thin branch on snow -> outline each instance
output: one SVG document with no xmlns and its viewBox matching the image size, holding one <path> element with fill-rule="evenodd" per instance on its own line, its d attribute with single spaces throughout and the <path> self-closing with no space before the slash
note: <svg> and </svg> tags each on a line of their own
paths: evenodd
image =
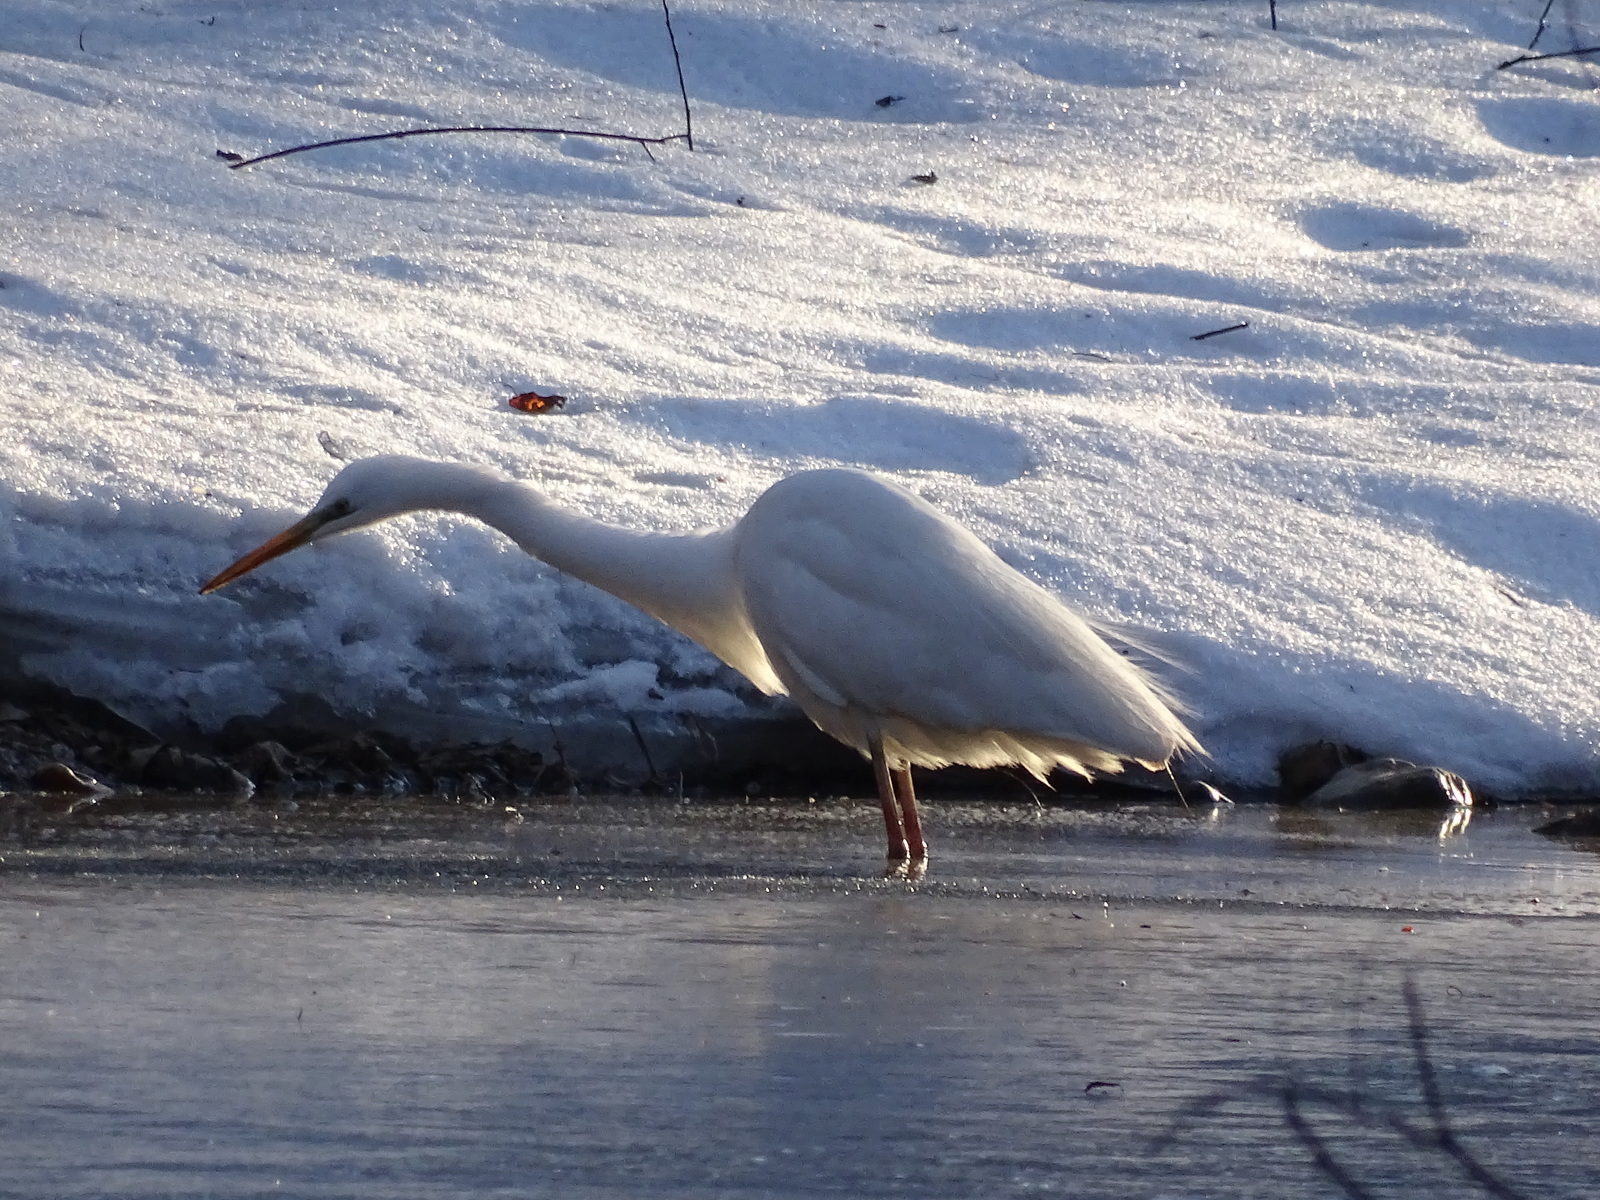
<svg viewBox="0 0 1600 1200">
<path fill-rule="evenodd" d="M 1191 340 L 1200 341 L 1224 334 L 1249 328 L 1249 322 L 1245 321 L 1191 336 Z"/>
<path fill-rule="evenodd" d="M 685 133 L 652 138 L 606 132 L 549 127 L 495 126 L 458 126 L 421 128 L 347 137 L 296 146 L 228 164 L 231 171 L 299 153 L 338 146 L 385 140 L 396 140 L 419 136 L 470 133 L 514 133 L 576 136 L 633 143 L 645 148 L 647 152 L 649 147 L 688 139 Z"/>
<path fill-rule="evenodd" d="M 678 49 L 671 21 L 667 0 L 662 0 L 663 15 L 676 69 L 684 111 L 685 125 L 684 138 L 689 150 L 693 152 L 692 117 Z"/>
<path fill-rule="evenodd" d="M 229 170 L 236 170 L 295 154 L 338 146 L 415 137 L 454 134 L 526 134 L 582 137 L 631 143 L 639 146 L 653 159 L 649 147 L 682 141 L 693 151 L 692 114 L 667 0 L 662 0 L 663 13 L 680 89 L 684 114 L 684 129 L 681 133 L 652 137 L 611 132 L 555 127 L 513 126 L 465 126 L 427 127 L 345 137 L 300 145 L 244 159 L 219 149 L 218 156 L 228 161 Z"/>
<path fill-rule="evenodd" d="M 1591 54 L 1600 53 L 1600 46 L 1592 46 L 1559 52 L 1535 55 L 1525 54 L 1498 64 L 1496 70 L 1501 70 L 1523 63 Z"/>
<path fill-rule="evenodd" d="M 1547 20 L 1555 0 L 1547 0 L 1546 4 L 1539 19 L 1537 29 L 1527 48 L 1530 51 L 1535 47 L 1546 28 Z"/>
</svg>

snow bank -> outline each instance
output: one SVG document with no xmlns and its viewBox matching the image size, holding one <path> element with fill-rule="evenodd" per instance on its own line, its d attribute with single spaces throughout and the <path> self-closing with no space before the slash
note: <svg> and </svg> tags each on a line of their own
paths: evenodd
<svg viewBox="0 0 1600 1200">
<path fill-rule="evenodd" d="M 315 153 L 231 173 L 215 156 L 418 124 L 519 123 L 675 133 L 682 110 L 656 5 L 361 2 L 309 10 L 244 3 L 85 4 L 14 0 L 0 29 L 4 253 L 0 260 L 0 617 L 10 665 L 101 698 L 139 720 L 210 727 L 308 695 L 355 714 L 392 706 L 532 719 L 587 707 L 720 717 L 767 712 L 730 671 L 645 618 L 454 519 L 412 519 L 290 556 L 220 595 L 196 596 L 198 582 L 300 514 L 346 455 L 398 452 L 497 464 L 594 516 L 663 531 L 727 522 L 784 473 L 839 462 L 891 474 L 963 519 L 1027 573 L 1096 617 L 1161 629 L 1193 667 L 1176 681 L 1224 780 L 1266 783 L 1279 748 L 1319 735 L 1440 763 L 1499 790 L 1599 789 L 1600 494 L 1594 485 L 1600 369 L 1597 65 L 1575 57 L 1495 72 L 1531 38 L 1542 4 L 1462 0 L 1283 5 L 1273 33 L 1263 3 L 679 3 L 673 11 L 698 134 L 695 153 L 556 138 L 419 138 Z M 561 414 L 531 418 L 504 405 L 529 387 L 571 397 Z M 1539 48 L 1592 44 L 1598 31 L 1556 22 Z"/>
</svg>

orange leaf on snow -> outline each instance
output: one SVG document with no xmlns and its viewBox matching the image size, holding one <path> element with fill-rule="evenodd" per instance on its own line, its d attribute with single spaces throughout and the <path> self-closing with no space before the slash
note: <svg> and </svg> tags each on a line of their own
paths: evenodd
<svg viewBox="0 0 1600 1200">
<path fill-rule="evenodd" d="M 510 397 L 509 406 L 520 411 L 535 413 L 547 412 L 562 407 L 566 402 L 566 397 L 556 394 L 544 395 L 531 391 Z"/>
</svg>

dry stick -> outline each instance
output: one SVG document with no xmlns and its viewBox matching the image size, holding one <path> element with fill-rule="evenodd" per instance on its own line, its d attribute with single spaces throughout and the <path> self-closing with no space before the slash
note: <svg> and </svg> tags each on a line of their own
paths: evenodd
<svg viewBox="0 0 1600 1200">
<path fill-rule="evenodd" d="M 1525 54 L 1498 64 L 1496 70 L 1501 70 L 1523 63 L 1591 54 L 1600 53 L 1600 46 L 1591 46 L 1562 52 L 1534 55 Z"/>
<path fill-rule="evenodd" d="M 296 146 L 228 164 L 231 171 L 299 153 L 338 146 L 433 135 L 472 133 L 505 133 L 573 136 L 627 142 L 638 145 L 653 159 L 649 147 L 683 140 L 693 150 L 692 120 L 689 101 L 667 1 L 662 0 L 663 13 L 678 77 L 685 116 L 685 131 L 679 134 L 652 137 L 567 128 L 508 126 L 469 126 L 421 128 L 347 137 Z"/>
<path fill-rule="evenodd" d="M 679 54 L 671 21 L 667 0 L 662 0 L 664 19 L 676 67 L 685 116 L 685 131 L 684 136 L 689 150 L 693 152 L 692 117 Z"/>
<path fill-rule="evenodd" d="M 230 170 L 237 170 L 271 160 L 303 152 L 338 146 L 386 140 L 394 140 L 427 135 L 471 133 L 509 133 L 577 136 L 634 143 L 648 150 L 650 145 L 659 145 L 687 139 L 685 133 L 652 138 L 612 133 L 552 127 L 488 126 L 463 126 L 413 129 L 347 137 L 296 146 L 228 164 Z"/>
<path fill-rule="evenodd" d="M 1008 767 L 1000 767 L 1001 773 L 1015 780 L 1026 791 L 1037 808 L 1043 808 L 1042 802 L 1037 794 L 1020 772 Z M 1045 787 L 1054 790 L 1046 778 L 1043 782 Z"/>
<path fill-rule="evenodd" d="M 1188 801 L 1177 780 L 1169 759 L 1165 766 L 1166 772 L 1179 799 L 1186 811 L 1190 809 Z"/>
<path fill-rule="evenodd" d="M 1546 28 L 1547 19 L 1556 0 L 1548 0 L 1541 14 L 1535 34 L 1526 49 L 1532 50 L 1539 40 Z"/>
<path fill-rule="evenodd" d="M 1208 339 L 1219 335 L 1241 330 L 1248 328 L 1250 322 L 1246 321 L 1195 335 L 1191 335 L 1191 340 L 1199 341 Z"/>
</svg>

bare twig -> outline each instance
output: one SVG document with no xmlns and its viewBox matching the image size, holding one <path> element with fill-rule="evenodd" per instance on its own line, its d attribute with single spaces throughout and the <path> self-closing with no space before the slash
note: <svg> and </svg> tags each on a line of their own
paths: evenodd
<svg viewBox="0 0 1600 1200">
<path fill-rule="evenodd" d="M 681 133 L 656 137 L 648 137 L 610 132 L 556 127 L 510 126 L 476 126 L 426 127 L 346 137 L 299 145 L 257 156 L 228 162 L 229 170 L 235 170 L 300 153 L 339 146 L 415 137 L 455 134 L 525 134 L 581 137 L 630 143 L 640 146 L 650 157 L 650 147 L 682 141 L 693 151 L 692 115 L 667 0 L 662 0 L 664 19 L 677 73 L 684 110 L 685 128 Z M 219 150 L 218 156 L 226 159 L 236 157 Z"/>
<path fill-rule="evenodd" d="M 685 129 L 683 136 L 689 150 L 693 152 L 692 117 L 679 54 L 670 16 L 667 0 L 662 0 L 663 15 L 677 73 L 684 111 Z"/>
<path fill-rule="evenodd" d="M 1184 809 L 1188 811 L 1190 806 L 1184 793 L 1177 780 L 1169 760 L 1165 765 L 1165 769 L 1171 783 Z"/>
<path fill-rule="evenodd" d="M 1591 46 L 1560 52 L 1535 55 L 1524 54 L 1512 59 L 1507 60 L 1497 65 L 1496 70 L 1502 70 L 1515 65 L 1531 62 L 1600 53 L 1600 46 Z"/>
<path fill-rule="evenodd" d="M 231 171 L 295 154 L 338 146 L 430 135 L 473 133 L 508 133 L 576 136 L 633 143 L 645 148 L 687 139 L 687 133 L 653 138 L 605 132 L 549 127 L 493 126 L 460 126 L 420 128 L 341 138 L 291 147 L 228 164 Z"/>
<path fill-rule="evenodd" d="M 1020 771 L 1007 767 L 1000 767 L 1000 772 L 1013 779 L 1028 793 L 1035 807 L 1040 809 L 1044 808 L 1042 802 L 1037 793 Z M 1049 783 L 1047 779 L 1043 781 L 1045 787 L 1053 791 L 1055 790 Z"/>
<path fill-rule="evenodd" d="M 1245 321 L 1221 328 L 1195 335 L 1191 335 L 1191 340 L 1200 341 L 1224 334 L 1241 330 L 1249 327 L 1249 322 Z"/>
<path fill-rule="evenodd" d="M 1556 0 L 1547 0 L 1546 4 L 1539 19 L 1536 31 L 1527 48 L 1531 50 L 1535 47 L 1546 28 L 1547 19 Z"/>
</svg>

